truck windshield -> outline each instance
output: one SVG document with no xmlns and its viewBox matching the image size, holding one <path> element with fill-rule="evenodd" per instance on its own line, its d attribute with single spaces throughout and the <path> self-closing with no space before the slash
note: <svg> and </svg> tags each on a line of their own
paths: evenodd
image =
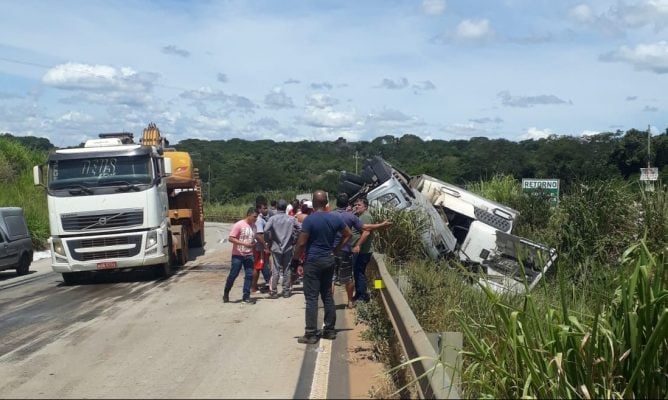
<svg viewBox="0 0 668 400">
<path fill-rule="evenodd" d="M 49 189 L 78 189 L 86 191 L 90 188 L 110 186 L 135 187 L 135 185 L 150 184 L 153 178 L 152 165 L 150 157 L 145 156 L 139 157 L 119 156 L 117 157 L 102 157 L 52 161 L 49 164 L 48 174 L 49 178 Z"/>
</svg>

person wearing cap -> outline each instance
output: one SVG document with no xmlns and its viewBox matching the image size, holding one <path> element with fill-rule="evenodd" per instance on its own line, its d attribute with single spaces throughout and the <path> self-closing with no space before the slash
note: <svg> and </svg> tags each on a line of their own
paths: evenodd
<svg viewBox="0 0 668 400">
<path fill-rule="evenodd" d="M 331 288 L 331 284 L 334 267 L 334 253 L 339 251 L 350 240 L 352 233 L 339 216 L 325 211 L 325 207 L 327 203 L 327 194 L 322 190 L 318 190 L 313 193 L 313 205 L 315 211 L 304 220 L 291 263 L 291 267 L 298 265 L 300 256 L 305 252 L 304 275 L 305 319 L 305 326 L 304 335 L 298 338 L 298 343 L 309 344 L 316 344 L 320 338 L 317 330 L 318 314 L 318 297 L 322 299 L 324 310 L 324 324 L 320 336 L 325 339 L 334 340 L 338 334 L 335 329 L 336 317 L 336 309 Z M 336 247 L 334 243 L 336 236 L 340 231 L 341 239 Z"/>
<path fill-rule="evenodd" d="M 282 296 L 286 298 L 290 297 L 292 282 L 292 271 L 289 266 L 293 253 L 293 246 L 294 240 L 302 226 L 292 217 L 286 215 L 286 209 L 288 204 L 286 200 L 281 199 L 277 201 L 276 212 L 268 221 L 264 227 L 264 238 L 266 245 L 271 251 L 273 261 L 273 265 L 270 286 L 270 298 L 277 299 L 279 296 L 277 292 L 279 277 L 283 277 L 282 290 Z"/>
</svg>

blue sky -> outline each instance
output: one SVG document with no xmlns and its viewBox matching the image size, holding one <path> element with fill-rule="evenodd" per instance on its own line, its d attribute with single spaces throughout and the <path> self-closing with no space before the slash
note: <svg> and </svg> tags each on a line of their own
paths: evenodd
<svg viewBox="0 0 668 400">
<path fill-rule="evenodd" d="M 57 146 L 74 145 L 101 132 L 131 131 L 137 134 L 152 120 L 173 143 L 186 138 L 214 139 L 331 140 L 370 140 L 379 136 L 413 134 L 426 139 L 466 139 L 479 136 L 517 140 L 545 137 L 550 134 L 579 135 L 636 128 L 662 132 L 668 127 L 668 0 L 570 1 L 521 0 L 457 1 L 453 0 L 277 1 L 5 1 L 0 7 L 0 132 L 47 137 Z"/>
</svg>

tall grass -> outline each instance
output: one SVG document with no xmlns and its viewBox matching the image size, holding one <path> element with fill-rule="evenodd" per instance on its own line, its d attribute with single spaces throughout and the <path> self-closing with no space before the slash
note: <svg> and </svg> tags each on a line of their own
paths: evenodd
<svg viewBox="0 0 668 400">
<path fill-rule="evenodd" d="M 668 360 L 668 292 L 665 254 L 655 258 L 642 241 L 630 247 L 624 254 L 624 263 L 633 266 L 633 272 L 617 289 L 612 303 L 599 305 L 592 317 L 573 313 L 563 300 L 561 307 L 540 310 L 532 295 L 525 295 L 521 308 L 504 300 L 485 286 L 481 286 L 489 302 L 492 324 L 483 324 L 460 310 L 457 313 L 469 348 L 463 354 L 471 360 L 463 373 L 468 395 L 475 397 L 516 398 L 665 398 L 668 394 L 667 366 Z M 561 293 L 565 296 L 566 287 L 563 283 Z"/>
<path fill-rule="evenodd" d="M 46 240 L 49 236 L 48 212 L 45 193 L 42 187 L 34 187 L 32 175 L 32 166 L 43 164 L 46 160 L 46 152 L 31 150 L 10 139 L 0 137 L 0 183 L 3 187 L 0 191 L 0 207 L 23 207 L 28 226 L 35 249 L 45 248 Z"/>
<path fill-rule="evenodd" d="M 641 233 L 646 239 L 649 248 L 658 251 L 668 247 L 668 189 L 660 180 L 654 192 L 647 192 L 640 188 L 641 217 L 643 230 Z"/>
</svg>

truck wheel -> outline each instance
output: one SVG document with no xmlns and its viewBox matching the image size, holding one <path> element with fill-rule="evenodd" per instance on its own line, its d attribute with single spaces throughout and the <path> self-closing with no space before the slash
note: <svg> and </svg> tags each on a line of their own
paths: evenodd
<svg viewBox="0 0 668 400">
<path fill-rule="evenodd" d="M 181 247 L 177 252 L 177 259 L 178 265 L 182 266 L 186 264 L 188 260 L 188 239 L 186 234 L 182 232 L 181 239 Z"/>
<path fill-rule="evenodd" d="M 73 272 L 69 273 L 62 273 L 63 280 L 66 286 L 67 285 L 74 285 L 79 283 L 80 282 L 81 274 L 76 272 Z"/>
<path fill-rule="evenodd" d="M 204 231 L 202 228 L 192 239 L 191 237 L 189 245 L 192 247 L 202 247 L 204 244 Z"/>
<path fill-rule="evenodd" d="M 155 277 L 159 279 L 162 278 L 167 278 L 173 275 L 173 270 L 171 264 L 168 262 L 166 263 L 154 266 L 153 269 Z"/>
<path fill-rule="evenodd" d="M 31 263 L 31 261 L 28 255 L 29 254 L 23 254 L 20 259 L 18 265 L 16 269 L 17 273 L 17 275 L 25 275 L 29 273 L 29 267 Z"/>
</svg>

